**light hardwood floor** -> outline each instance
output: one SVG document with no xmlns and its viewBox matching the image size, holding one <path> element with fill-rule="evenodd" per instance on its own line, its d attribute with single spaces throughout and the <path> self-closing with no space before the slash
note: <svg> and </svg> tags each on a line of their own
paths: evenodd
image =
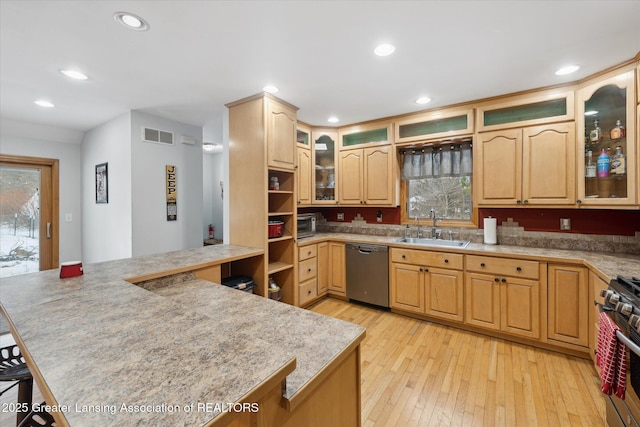
<svg viewBox="0 0 640 427">
<path fill-rule="evenodd" d="M 367 328 L 366 337 L 361 347 L 362 403 L 362 426 L 508 426 L 606 426 L 604 399 L 599 390 L 599 380 L 590 360 L 582 359 L 411 318 L 377 309 L 333 299 L 325 299 L 310 307 L 313 311 L 362 325 Z"/>
<path fill-rule="evenodd" d="M 362 368 L 362 426 L 392 427 L 429 426 L 599 426 L 605 426 L 604 400 L 599 390 L 599 381 L 590 360 L 581 359 L 406 317 L 381 310 L 333 299 L 325 299 L 310 307 L 313 311 L 362 325 L 368 329 L 361 348 Z M 0 426 L 15 425 L 15 414 L 0 413 Z M 13 390 L 0 398 L 0 402 L 15 402 L 17 393 Z M 34 383 L 34 402 L 42 401 Z M 9 345 L 6 337 L 0 343 Z"/>
</svg>

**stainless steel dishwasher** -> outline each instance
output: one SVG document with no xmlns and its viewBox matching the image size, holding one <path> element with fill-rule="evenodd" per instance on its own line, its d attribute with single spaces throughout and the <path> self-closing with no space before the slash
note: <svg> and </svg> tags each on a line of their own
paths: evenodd
<svg viewBox="0 0 640 427">
<path fill-rule="evenodd" d="M 349 299 L 384 307 L 389 307 L 389 273 L 388 250 L 387 246 L 358 243 L 346 243 L 346 292 Z"/>
</svg>

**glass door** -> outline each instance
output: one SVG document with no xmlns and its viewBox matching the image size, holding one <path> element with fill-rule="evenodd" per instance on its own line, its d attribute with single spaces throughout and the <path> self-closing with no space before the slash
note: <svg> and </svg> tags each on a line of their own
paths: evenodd
<svg viewBox="0 0 640 427">
<path fill-rule="evenodd" d="M 337 203 L 336 190 L 336 144 L 337 136 L 336 132 L 313 132 L 313 155 L 314 171 L 312 171 L 314 196 L 312 204 L 331 204 L 335 205 Z"/>
<path fill-rule="evenodd" d="M 3 156 L 0 160 L 0 277 L 29 273 L 58 267 L 57 208 L 54 195 L 54 188 L 57 189 L 57 161 L 46 159 L 35 159 L 29 158 L 29 162 L 22 161 L 27 158 L 13 158 L 9 156 Z M 41 160 L 44 164 L 36 164 Z"/>
<path fill-rule="evenodd" d="M 581 164 L 578 175 L 578 203 L 584 205 L 627 205 L 636 203 L 635 175 L 636 171 L 635 161 L 636 151 L 635 143 L 634 104 L 634 87 L 633 72 L 628 72 L 588 86 L 580 90 L 580 110 L 578 118 L 578 129 Z"/>
</svg>

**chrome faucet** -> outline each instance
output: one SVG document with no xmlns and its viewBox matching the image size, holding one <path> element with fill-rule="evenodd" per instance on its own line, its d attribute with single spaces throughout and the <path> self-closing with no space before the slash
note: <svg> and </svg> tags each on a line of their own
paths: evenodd
<svg viewBox="0 0 640 427">
<path fill-rule="evenodd" d="M 433 222 L 431 230 L 431 237 L 434 239 L 438 239 L 441 233 L 441 230 L 438 230 L 436 226 L 437 222 L 441 220 L 441 219 L 436 217 L 436 213 L 433 207 L 430 211 L 430 217 L 432 218 Z"/>
<path fill-rule="evenodd" d="M 416 238 L 421 238 L 422 236 L 421 226 L 419 222 L 419 217 L 420 216 L 416 215 L 415 220 L 416 234 Z"/>
</svg>

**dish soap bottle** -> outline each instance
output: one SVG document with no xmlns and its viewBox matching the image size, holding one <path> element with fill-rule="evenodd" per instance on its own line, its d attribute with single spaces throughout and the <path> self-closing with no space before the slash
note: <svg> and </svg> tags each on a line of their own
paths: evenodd
<svg viewBox="0 0 640 427">
<path fill-rule="evenodd" d="M 626 173 L 626 158 L 622 151 L 622 146 L 616 146 L 616 153 L 612 156 L 611 163 L 611 174 L 621 175 Z"/>
<path fill-rule="evenodd" d="M 603 148 L 600 154 L 597 159 L 597 175 L 599 178 L 608 177 L 609 175 L 610 165 L 611 161 L 604 148 Z"/>
</svg>

